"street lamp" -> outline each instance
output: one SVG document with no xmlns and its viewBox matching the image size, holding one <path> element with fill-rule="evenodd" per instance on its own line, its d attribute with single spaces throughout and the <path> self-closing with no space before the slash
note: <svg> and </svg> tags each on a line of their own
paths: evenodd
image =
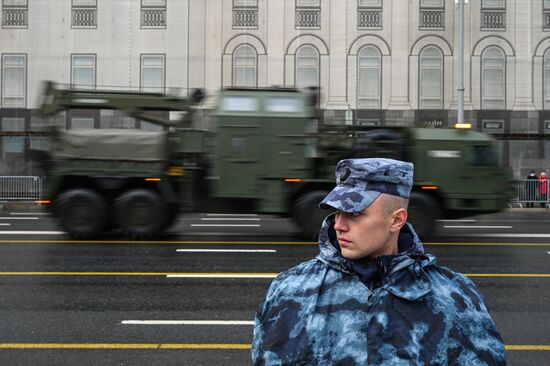
<svg viewBox="0 0 550 366">
<path fill-rule="evenodd" d="M 458 4 L 459 10 L 459 85 L 457 89 L 458 91 L 458 109 L 457 124 L 461 125 L 464 124 L 464 3 L 468 4 L 468 0 L 455 0 L 455 4 Z"/>
</svg>

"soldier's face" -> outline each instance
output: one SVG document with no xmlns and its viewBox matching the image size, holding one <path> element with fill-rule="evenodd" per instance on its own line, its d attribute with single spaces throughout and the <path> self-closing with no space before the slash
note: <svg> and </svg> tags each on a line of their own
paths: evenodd
<svg viewBox="0 0 550 366">
<path fill-rule="evenodd" d="M 339 211 L 336 215 L 334 228 L 337 234 L 337 238 L 341 249 L 342 255 L 346 258 L 354 260 L 369 256 L 373 258 L 383 255 L 397 254 L 397 242 L 391 240 L 391 227 L 393 223 L 393 216 L 384 212 L 383 201 L 385 196 L 381 195 L 368 207 L 361 212 L 353 214 Z"/>
</svg>

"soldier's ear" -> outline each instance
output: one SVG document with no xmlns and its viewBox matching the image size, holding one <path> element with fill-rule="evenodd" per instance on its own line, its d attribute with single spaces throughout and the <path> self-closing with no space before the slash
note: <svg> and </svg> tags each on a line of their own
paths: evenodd
<svg viewBox="0 0 550 366">
<path fill-rule="evenodd" d="M 407 210 L 404 208 L 399 208 L 393 212 L 393 222 L 390 229 L 391 232 L 399 232 L 403 226 L 404 226 L 407 221 L 408 215 Z"/>
</svg>

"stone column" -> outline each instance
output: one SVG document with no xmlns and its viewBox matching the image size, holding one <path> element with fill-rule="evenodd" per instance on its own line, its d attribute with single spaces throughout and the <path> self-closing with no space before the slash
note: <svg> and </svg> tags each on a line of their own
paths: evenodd
<svg viewBox="0 0 550 366">
<path fill-rule="evenodd" d="M 328 87 L 328 97 L 326 109 L 333 109 L 344 110 L 348 108 L 346 96 L 346 88 L 347 72 L 346 68 L 347 40 L 347 7 L 348 1 L 330 1 L 328 9 L 322 9 L 322 11 L 328 11 L 330 19 L 329 24 L 330 28 L 329 35 L 329 56 L 328 60 L 329 64 Z M 321 64 L 321 72 L 325 69 Z M 321 56 L 321 62 L 325 61 Z M 323 80 L 323 74 L 320 79 Z"/>
<path fill-rule="evenodd" d="M 518 110 L 535 110 L 533 95 L 533 82 L 540 82 L 539 78 L 532 79 L 533 71 L 533 65 L 532 60 L 533 50 L 532 33 L 534 20 L 533 19 L 533 6 L 530 1 L 514 1 L 508 3 L 510 6 L 510 14 L 507 14 L 510 27 L 513 23 L 516 41 L 515 44 L 516 50 L 515 61 L 515 70 L 510 70 L 515 72 L 515 85 L 510 85 L 510 87 L 515 89 L 515 98 L 511 109 Z M 540 9 L 541 4 L 538 2 L 536 6 Z M 536 14 L 540 18 L 540 12 Z M 507 62 L 507 67 L 511 64 Z"/>
<path fill-rule="evenodd" d="M 409 18 L 411 15 L 409 6 L 418 6 L 416 2 L 392 1 L 383 5 L 392 7 L 391 24 L 383 25 L 391 27 L 391 44 L 392 54 L 391 77 L 391 84 L 389 89 L 391 93 L 388 109 L 401 110 L 410 110 L 409 91 L 409 65 L 408 61 L 409 55 L 409 27 L 417 22 L 411 22 Z"/>
</svg>

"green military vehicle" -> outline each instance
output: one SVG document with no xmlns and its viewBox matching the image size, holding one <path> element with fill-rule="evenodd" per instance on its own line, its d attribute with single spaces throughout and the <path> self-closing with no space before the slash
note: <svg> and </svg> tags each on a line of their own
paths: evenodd
<svg viewBox="0 0 550 366">
<path fill-rule="evenodd" d="M 410 220 L 424 237 L 428 235 L 435 220 L 499 211 L 505 206 L 508 193 L 508 175 L 497 163 L 491 139 L 487 135 L 469 130 L 446 129 L 376 128 L 318 124 L 317 92 L 282 88 L 256 89 L 227 89 L 219 92 L 215 112 L 209 121 L 197 117 L 197 105 L 202 101 L 202 92 L 197 92 L 190 98 L 148 93 L 78 90 L 64 89 L 49 81 L 44 94 L 40 114 L 54 121 L 64 120 L 83 111 L 100 118 L 118 115 L 163 126 L 159 131 L 105 128 L 78 130 L 52 128 L 50 152 L 38 155 L 46 171 L 46 199 L 52 202 L 49 206 L 62 227 L 74 238 L 89 238 L 107 230 L 119 229 L 127 238 L 138 239 L 152 238 L 170 226 L 179 213 L 186 212 L 255 212 L 292 217 L 307 238 L 316 237 L 322 219 L 327 213 L 317 208 L 318 203 L 334 185 L 334 168 L 339 159 L 352 157 L 389 157 L 413 162 L 415 166 L 415 182 L 410 204 Z"/>
</svg>

